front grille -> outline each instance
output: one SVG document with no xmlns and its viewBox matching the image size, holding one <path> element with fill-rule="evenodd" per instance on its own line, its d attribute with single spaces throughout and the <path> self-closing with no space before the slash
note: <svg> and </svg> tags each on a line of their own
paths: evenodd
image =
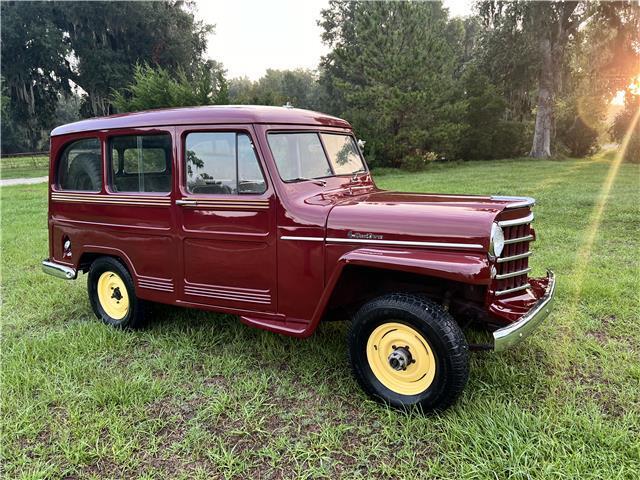
<svg viewBox="0 0 640 480">
<path fill-rule="evenodd" d="M 498 296 L 520 291 L 525 289 L 529 286 L 528 282 L 530 247 L 530 242 L 534 240 L 531 224 L 534 215 L 530 215 L 517 219 L 498 222 L 503 229 L 505 241 L 505 246 L 501 254 L 496 263 L 497 274 L 493 282 L 493 289 Z"/>
</svg>

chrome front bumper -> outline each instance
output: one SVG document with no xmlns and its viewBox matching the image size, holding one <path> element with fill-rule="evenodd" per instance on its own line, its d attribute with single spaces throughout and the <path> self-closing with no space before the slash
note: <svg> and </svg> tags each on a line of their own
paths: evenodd
<svg viewBox="0 0 640 480">
<path fill-rule="evenodd" d="M 503 351 L 517 344 L 532 333 L 538 326 L 549 314 L 552 308 L 554 300 L 556 283 L 554 272 L 548 271 L 548 283 L 547 290 L 531 309 L 516 322 L 493 332 L 494 342 L 494 351 Z"/>
<path fill-rule="evenodd" d="M 48 260 L 44 260 L 42 263 L 42 268 L 45 273 L 52 275 L 59 278 L 70 280 L 77 278 L 77 271 L 74 269 L 64 265 Z"/>
</svg>

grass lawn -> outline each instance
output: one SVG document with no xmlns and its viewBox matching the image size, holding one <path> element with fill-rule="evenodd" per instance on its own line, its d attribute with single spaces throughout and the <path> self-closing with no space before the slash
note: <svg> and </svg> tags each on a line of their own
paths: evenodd
<svg viewBox="0 0 640 480">
<path fill-rule="evenodd" d="M 542 276 L 547 266 L 556 271 L 559 284 L 556 311 L 536 335 L 506 354 L 473 354 L 470 383 L 457 406 L 438 416 L 403 415 L 369 401 L 351 378 L 346 362 L 344 323 L 324 324 L 310 340 L 292 339 L 245 327 L 232 317 L 166 307 L 145 332 L 117 332 L 95 321 L 86 297 L 85 280 L 66 282 L 41 274 L 39 262 L 47 254 L 46 185 L 2 187 L 2 467 L 5 478 L 332 478 L 640 478 L 640 284 L 639 271 L 640 165 L 623 164 L 615 178 L 609 176 L 613 153 L 588 159 L 560 161 L 513 160 L 444 165 L 416 174 L 385 171 L 377 178 L 380 187 L 413 191 L 531 195 L 537 197 L 533 272 Z"/>
<path fill-rule="evenodd" d="M 42 177 L 48 175 L 48 166 L 49 160 L 47 156 L 36 156 L 32 157 L 3 157 L 0 161 L 0 178 L 5 179 Z"/>
</svg>

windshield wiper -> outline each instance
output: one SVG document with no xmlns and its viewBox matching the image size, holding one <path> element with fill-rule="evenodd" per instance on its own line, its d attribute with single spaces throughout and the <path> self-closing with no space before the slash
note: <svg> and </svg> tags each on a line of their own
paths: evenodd
<svg viewBox="0 0 640 480">
<path fill-rule="evenodd" d="M 315 179 L 303 177 L 300 177 L 289 180 L 292 182 L 307 181 L 309 181 L 319 186 L 325 186 L 327 182 L 321 179 Z"/>
</svg>

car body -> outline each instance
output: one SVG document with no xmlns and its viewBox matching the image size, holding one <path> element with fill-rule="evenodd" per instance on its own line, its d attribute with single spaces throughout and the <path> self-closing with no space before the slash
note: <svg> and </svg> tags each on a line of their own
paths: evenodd
<svg viewBox="0 0 640 480">
<path fill-rule="evenodd" d="M 132 279 L 130 295 L 144 301 L 237 314 L 245 324 L 292 336 L 309 337 L 323 320 L 352 317 L 365 303 L 391 292 L 404 292 L 436 303 L 460 325 L 474 324 L 492 333 L 493 341 L 488 347 L 500 351 L 524 339 L 550 312 L 556 284 L 552 272 L 542 278 L 529 278 L 530 245 L 535 239 L 531 198 L 388 192 L 377 188 L 347 121 L 320 113 L 281 107 L 228 106 L 167 109 L 85 120 L 56 128 L 51 135 L 49 198 L 49 257 L 43 264 L 45 271 L 69 280 L 90 269 L 97 258 L 110 257 L 122 263 Z"/>
</svg>

